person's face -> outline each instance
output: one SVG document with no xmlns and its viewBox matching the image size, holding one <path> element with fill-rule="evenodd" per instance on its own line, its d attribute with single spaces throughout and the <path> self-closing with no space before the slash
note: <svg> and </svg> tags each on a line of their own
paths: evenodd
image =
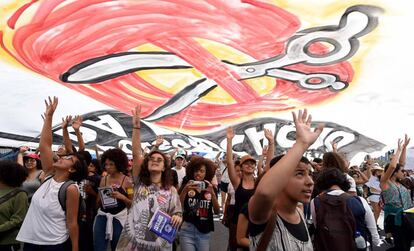
<svg viewBox="0 0 414 251">
<path fill-rule="evenodd" d="M 179 167 L 182 167 L 184 162 L 184 159 L 180 157 L 179 157 L 175 159 L 175 165 Z"/>
<path fill-rule="evenodd" d="M 88 172 L 96 173 L 97 170 L 96 169 L 95 165 L 92 163 L 90 163 L 88 167 Z"/>
<path fill-rule="evenodd" d="M 244 161 L 242 165 L 242 172 L 246 174 L 253 174 L 255 170 L 256 164 L 257 163 L 253 160 L 246 160 L 248 161 Z"/>
<path fill-rule="evenodd" d="M 65 155 L 58 159 L 59 160 L 52 165 L 55 167 L 55 168 L 69 170 L 67 171 L 72 172 L 76 171 L 73 169 L 73 167 L 76 161 L 78 161 L 77 157 L 74 155 Z"/>
<path fill-rule="evenodd" d="M 26 168 L 30 170 L 35 169 L 37 164 L 36 159 L 31 158 L 27 158 L 29 159 L 26 159 L 25 163 L 24 163 Z"/>
<path fill-rule="evenodd" d="M 117 168 L 116 167 L 115 162 L 109 159 L 106 159 L 104 164 L 106 172 L 110 175 L 112 175 L 118 172 Z"/>
<path fill-rule="evenodd" d="M 310 203 L 314 183 L 311 176 L 311 166 L 307 164 L 300 162 L 296 168 L 294 174 L 289 179 L 288 184 L 284 190 L 288 197 L 295 201 L 303 203 Z"/>
<path fill-rule="evenodd" d="M 314 170 L 319 172 L 322 171 L 322 163 L 319 163 L 313 162 L 313 167 L 316 169 Z"/>
<path fill-rule="evenodd" d="M 205 179 L 206 173 L 206 168 L 203 164 L 199 169 L 194 172 L 194 179 L 197 181 L 203 181 Z"/>
<path fill-rule="evenodd" d="M 148 164 L 148 168 L 150 172 L 163 172 L 164 170 L 165 165 L 163 156 L 162 155 L 158 153 L 153 153 L 149 158 Z"/>
<path fill-rule="evenodd" d="M 395 174 L 398 180 L 399 179 L 404 179 L 405 176 L 403 170 L 401 169 L 399 169 L 397 173 L 396 171 L 396 174 Z"/>
<path fill-rule="evenodd" d="M 235 168 L 236 173 L 238 177 L 241 177 L 242 175 L 241 166 L 240 165 L 236 165 Z"/>
</svg>

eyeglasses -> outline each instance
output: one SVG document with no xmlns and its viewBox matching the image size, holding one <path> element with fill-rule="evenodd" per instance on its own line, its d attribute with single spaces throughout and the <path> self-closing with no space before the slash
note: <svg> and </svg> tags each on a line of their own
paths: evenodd
<svg viewBox="0 0 414 251">
<path fill-rule="evenodd" d="M 65 155 L 61 157 L 62 159 L 67 160 L 71 160 L 73 164 L 74 160 L 73 159 L 73 155 Z"/>
<path fill-rule="evenodd" d="M 151 157 L 149 160 L 153 162 L 155 162 L 160 163 L 164 161 L 163 158 L 157 158 Z"/>
</svg>

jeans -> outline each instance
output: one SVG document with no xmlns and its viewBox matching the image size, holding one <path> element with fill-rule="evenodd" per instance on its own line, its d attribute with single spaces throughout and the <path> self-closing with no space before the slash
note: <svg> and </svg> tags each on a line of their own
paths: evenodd
<svg viewBox="0 0 414 251">
<path fill-rule="evenodd" d="M 105 251 L 107 250 L 107 246 L 108 240 L 104 237 L 106 237 L 106 226 L 107 220 L 106 216 L 105 216 L 100 215 L 96 216 L 94 225 L 93 230 L 93 240 L 94 250 L 97 251 Z M 123 228 L 121 224 L 118 220 L 114 218 L 113 221 L 113 232 L 111 244 L 111 251 L 115 251 L 118 242 Z"/>
<path fill-rule="evenodd" d="M 191 223 L 187 222 L 184 222 L 181 228 L 180 233 L 180 242 L 181 250 L 184 251 L 209 251 L 210 247 L 210 233 L 203 233 L 199 232 L 197 228 Z"/>
</svg>

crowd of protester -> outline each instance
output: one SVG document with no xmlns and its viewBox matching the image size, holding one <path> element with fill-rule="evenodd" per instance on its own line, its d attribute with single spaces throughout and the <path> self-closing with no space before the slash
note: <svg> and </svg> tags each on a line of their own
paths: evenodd
<svg viewBox="0 0 414 251">
<path fill-rule="evenodd" d="M 140 105 L 134 109 L 132 119 L 132 158 L 119 148 L 112 148 L 102 152 L 97 148 L 86 150 L 81 131 L 82 118 L 68 116 L 62 119 L 63 145 L 56 151 L 52 151 L 52 123 L 54 113 L 58 106 L 58 98 L 47 98 L 39 146 L 35 153 L 29 150 L 26 146 L 2 157 L 0 161 L 0 250 L 46 250 L 93 250 L 97 251 L 116 250 L 158 250 L 209 251 L 212 240 L 212 233 L 215 229 L 214 218 L 219 217 L 228 231 L 228 243 L 220 250 L 301 250 L 334 251 L 374 250 L 384 244 L 378 232 L 383 231 L 389 250 L 410 251 L 413 230 L 404 211 L 413 207 L 414 175 L 405 169 L 406 154 L 410 139 L 398 140 L 397 150 L 392 154 L 389 162 L 383 166 L 368 156 L 360 166 L 352 166 L 332 141 L 332 151 L 324 154 L 321 158 L 307 159 L 304 155 L 323 130 L 323 124 L 311 129 L 312 119 L 306 110 L 292 114 L 296 130 L 296 141 L 285 154 L 275 156 L 275 142 L 273 133 L 265 128 L 264 135 L 267 143 L 258 159 L 248 155 L 240 156 L 234 155 L 232 141 L 236 133 L 231 126 L 227 130 L 227 147 L 225 153 L 218 153 L 215 159 L 192 155 L 181 149 L 166 153 L 158 149 L 164 138 L 157 135 L 153 148 L 147 151 L 141 148 L 141 130 Z M 152 216 L 161 211 L 170 217 L 171 226 L 178 231 L 174 240 L 170 241 L 151 230 L 150 223 Z M 68 126 L 73 127 L 78 143 L 77 147 L 73 146 L 69 136 Z M 92 149 L 96 158 L 91 157 Z"/>
</svg>

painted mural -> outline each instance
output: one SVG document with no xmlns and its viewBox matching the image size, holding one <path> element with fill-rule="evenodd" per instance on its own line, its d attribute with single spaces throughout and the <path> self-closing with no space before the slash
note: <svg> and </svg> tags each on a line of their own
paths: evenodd
<svg viewBox="0 0 414 251">
<path fill-rule="evenodd" d="M 229 125 L 239 126 L 241 135 L 248 138 L 245 128 L 255 128 L 257 133 L 270 123 L 281 125 L 288 124 L 286 113 L 302 108 L 316 109 L 320 119 L 331 125 L 331 133 L 346 129 L 355 137 L 347 141 L 344 136 L 330 136 L 331 140 L 342 141 L 341 148 L 352 156 L 361 151 L 378 151 L 391 142 L 357 125 L 361 123 L 380 123 L 381 117 L 362 122 L 356 109 L 353 118 L 348 111 L 343 111 L 346 118 L 335 112 L 323 113 L 324 109 L 352 108 L 346 97 L 351 97 L 354 105 L 364 98 L 376 102 L 372 92 L 364 92 L 364 87 L 372 85 L 368 76 L 371 52 L 384 36 L 380 25 L 387 20 L 387 6 L 380 2 L 359 3 L 355 1 L 336 3 L 330 0 L 324 4 L 311 1 L 304 5 L 302 1 L 217 0 L 201 1 L 161 0 L 157 1 L 91 0 L 43 0 L 21 1 L 15 0 L 1 5 L 0 42 L 1 64 L 0 73 L 5 96 L 23 98 L 25 103 L 41 103 L 46 94 L 67 96 L 62 114 L 83 114 L 91 123 L 100 121 L 102 114 L 129 114 L 137 103 L 141 104 L 144 119 L 151 133 L 146 141 L 150 142 L 156 128 L 162 128 L 175 137 L 186 138 L 184 148 L 191 149 L 190 139 L 194 137 L 210 141 L 217 146 L 207 150 L 220 150 L 223 131 Z M 1 146 L 29 143 L 36 143 L 36 132 L 40 132 L 41 122 L 31 127 L 20 120 L 12 119 L 13 126 L 0 126 Z M 120 140 L 128 140 L 128 132 L 119 138 L 90 137 L 86 144 L 106 146 L 117 145 Z M 258 155 L 264 142 L 245 142 L 239 150 Z M 20 89 L 5 87 L 24 80 L 28 89 L 37 89 L 23 97 Z M 330 143 L 321 138 L 322 146 L 314 148 L 323 152 Z M 42 80 L 38 87 L 30 80 L 28 76 Z M 40 114 L 43 110 L 36 104 L 31 112 Z M 278 146 L 283 150 L 289 147 L 282 139 Z M 6 111 L 13 113 L 12 105 L 3 105 Z M 283 126 L 274 126 L 275 138 Z M 377 84 L 376 90 L 383 92 L 382 87 L 385 81 Z M 59 141 L 58 128 L 60 121 L 56 121 L 56 140 Z M 126 131 L 130 123 L 125 121 L 121 125 Z M 22 79 L 12 72 L 22 72 Z M 5 118 L 12 117 L 4 110 Z M 14 112 L 14 116 L 26 116 L 22 114 Z M 410 132 L 406 130 L 397 133 Z"/>
</svg>

